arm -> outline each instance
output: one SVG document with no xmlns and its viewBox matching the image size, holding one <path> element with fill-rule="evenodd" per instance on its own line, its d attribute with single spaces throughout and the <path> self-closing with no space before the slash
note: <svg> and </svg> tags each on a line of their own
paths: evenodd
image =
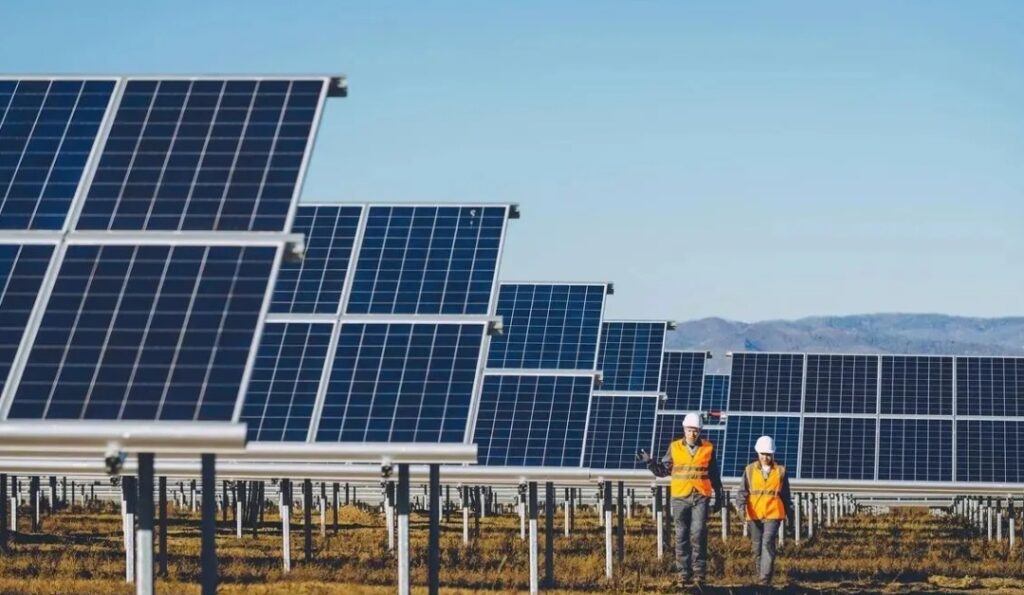
<svg viewBox="0 0 1024 595">
<path fill-rule="evenodd" d="M 725 506 L 725 495 L 717 460 L 716 458 L 712 457 L 708 470 L 709 478 L 711 482 L 715 498 L 719 506 Z"/>
<path fill-rule="evenodd" d="M 748 476 L 745 467 L 742 475 L 741 482 L 735 498 L 735 507 L 740 514 L 743 514 L 746 509 L 746 505 L 749 494 Z"/>
<path fill-rule="evenodd" d="M 795 518 L 789 480 L 788 471 L 782 476 L 781 492 L 780 496 L 783 502 L 786 518 L 793 522 Z"/>
<path fill-rule="evenodd" d="M 661 460 L 651 459 L 648 465 L 648 469 L 657 477 L 665 477 L 671 475 L 673 464 L 671 454 L 671 445 L 665 455 Z"/>
</svg>

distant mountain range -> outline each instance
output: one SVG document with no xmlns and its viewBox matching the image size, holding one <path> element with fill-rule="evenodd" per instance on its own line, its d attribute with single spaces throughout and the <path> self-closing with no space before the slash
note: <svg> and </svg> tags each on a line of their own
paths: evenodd
<svg viewBox="0 0 1024 595">
<path fill-rule="evenodd" d="M 763 351 L 842 353 L 885 353 L 979 355 L 1024 355 L 1024 317 L 990 318 L 957 317 L 938 314 L 916 314 L 889 313 L 826 317 L 812 317 L 795 320 L 775 320 L 750 323 L 714 318 L 708 318 L 679 323 L 678 328 L 668 334 L 668 349 L 707 350 L 714 353 L 708 371 L 727 372 L 730 366 L 724 356 L 727 351 Z"/>
</svg>

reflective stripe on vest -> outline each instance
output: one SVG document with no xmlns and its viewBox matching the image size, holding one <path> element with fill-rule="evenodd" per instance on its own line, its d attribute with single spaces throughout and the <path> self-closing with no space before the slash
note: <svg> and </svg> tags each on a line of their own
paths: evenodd
<svg viewBox="0 0 1024 595">
<path fill-rule="evenodd" d="M 676 498 L 686 497 L 694 490 L 705 496 L 711 497 L 713 490 L 709 476 L 709 469 L 713 459 L 714 448 L 711 442 L 702 440 L 695 453 L 691 455 L 684 439 L 672 442 L 670 451 L 672 459 L 671 490 L 671 497 Z"/>
<path fill-rule="evenodd" d="M 767 478 L 764 478 L 759 461 L 749 464 L 745 471 L 747 477 L 749 492 L 746 506 L 747 518 L 754 520 L 780 520 L 786 518 L 785 509 L 781 496 L 782 480 L 786 471 L 784 466 L 776 464 L 771 467 Z"/>
</svg>

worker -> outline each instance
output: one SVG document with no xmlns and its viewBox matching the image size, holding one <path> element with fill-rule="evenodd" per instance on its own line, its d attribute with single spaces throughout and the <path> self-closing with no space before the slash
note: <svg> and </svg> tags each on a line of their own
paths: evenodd
<svg viewBox="0 0 1024 595">
<path fill-rule="evenodd" d="M 694 586 L 701 589 L 706 581 L 707 561 L 707 534 L 709 513 L 718 512 L 725 503 L 722 482 L 715 456 L 715 447 L 711 442 L 700 437 L 703 423 L 699 414 L 690 413 L 685 416 L 683 422 L 683 438 L 672 441 L 664 457 L 658 462 L 642 449 L 637 456 L 657 477 L 670 476 L 671 512 L 675 528 L 675 545 L 676 561 L 681 584 L 685 586 L 692 580 Z"/>
<path fill-rule="evenodd" d="M 754 449 L 758 458 L 745 468 L 740 488 L 736 498 L 736 508 L 746 513 L 749 534 L 751 538 L 755 570 L 758 584 L 764 586 L 770 585 L 773 573 L 778 535 L 784 520 L 792 517 L 792 503 L 788 475 L 785 467 L 775 461 L 775 442 L 771 436 L 762 436 L 756 440 Z"/>
</svg>

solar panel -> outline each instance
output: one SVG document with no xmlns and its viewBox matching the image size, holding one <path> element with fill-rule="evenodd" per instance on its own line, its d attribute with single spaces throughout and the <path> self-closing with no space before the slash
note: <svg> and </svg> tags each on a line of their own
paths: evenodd
<svg viewBox="0 0 1024 595">
<path fill-rule="evenodd" d="M 953 358 L 940 356 L 917 356 L 883 355 L 881 375 L 881 414 L 912 414 L 953 415 Z"/>
<path fill-rule="evenodd" d="M 791 476 L 796 476 L 800 434 L 800 417 L 735 415 L 728 418 L 727 431 L 721 469 L 723 477 L 741 477 L 745 467 L 757 457 L 753 448 L 756 441 L 762 434 L 774 437 L 776 448 L 776 461 L 787 466 Z"/>
<path fill-rule="evenodd" d="M 800 478 L 844 480 L 865 480 L 874 479 L 875 463 L 876 418 L 828 417 L 809 417 L 804 418 L 800 474 Z"/>
<path fill-rule="evenodd" d="M 347 314 L 420 314 L 485 315 L 490 312 L 501 243 L 509 210 L 507 206 L 371 206 L 368 211 L 363 240 L 358 254 L 351 291 L 346 309 Z"/>
<path fill-rule="evenodd" d="M 80 230 L 149 230 L 284 231 L 294 202 L 326 88 L 327 78 L 302 80 L 253 78 L 224 80 L 211 79 L 127 80 L 76 227 Z"/>
<path fill-rule="evenodd" d="M 667 411 L 682 411 L 691 412 L 702 410 L 702 393 L 704 385 L 704 369 L 707 352 L 700 352 L 665 351 L 661 375 L 662 379 L 661 389 L 667 396 L 662 400 L 660 409 Z"/>
<path fill-rule="evenodd" d="M 0 229 L 27 230 L 61 230 L 77 189 L 115 86 L 114 80 L 24 80 L 0 79 Z"/>
<path fill-rule="evenodd" d="M 55 248 L 51 245 L 27 245 L 1 244 L 0 249 L 0 392 L 5 386 L 12 362 L 15 358 Z"/>
<path fill-rule="evenodd" d="M 1024 416 L 1024 358 L 1014 357 L 956 357 L 956 389 L 957 415 L 1004 416 Z"/>
<path fill-rule="evenodd" d="M 292 228 L 293 232 L 303 234 L 305 238 L 305 254 L 300 262 L 282 262 L 276 282 L 271 309 L 275 313 L 337 314 L 363 208 L 358 206 L 322 205 L 322 206 L 299 206 Z"/>
<path fill-rule="evenodd" d="M 839 355 L 807 354 L 805 411 L 816 413 L 876 413 L 878 409 L 878 356 L 858 355 Z"/>
<path fill-rule="evenodd" d="M 232 420 L 278 247 L 127 245 L 72 245 L 67 248 L 10 409 L 8 418 L 135 420 Z"/>
<path fill-rule="evenodd" d="M 731 411 L 760 412 L 800 412 L 803 374 L 803 354 L 772 353 L 734 353 L 732 357 L 732 367 L 729 398 L 729 406 Z"/>
<path fill-rule="evenodd" d="M 317 442 L 464 442 L 466 435 L 467 423 L 487 327 L 486 323 L 366 323 L 344 322 L 340 328 L 340 334 L 318 427 L 315 432 Z"/>
<path fill-rule="evenodd" d="M 626 322 L 616 321 L 603 323 L 600 353 L 598 366 L 603 374 L 601 391 L 612 392 L 658 392 L 661 387 L 660 377 L 666 328 L 666 322 Z"/>
<path fill-rule="evenodd" d="M 1010 483 L 1018 484 L 1024 482 L 1024 460 L 1020 455 L 1024 447 L 1024 421 L 1018 420 L 1010 421 L 958 420 L 956 422 L 956 480 L 967 482 Z"/>
<path fill-rule="evenodd" d="M 653 438 L 657 398 L 649 396 L 595 396 L 591 400 L 585 451 L 585 467 L 593 469 L 624 469 L 643 468 L 636 459 L 636 453 L 641 449 L 650 450 Z"/>
<path fill-rule="evenodd" d="M 881 419 L 879 445 L 878 479 L 883 480 L 918 481 L 952 481 L 952 420 L 928 419 Z"/>
<path fill-rule="evenodd" d="M 240 420 L 248 424 L 248 439 L 254 441 L 306 441 L 323 373 L 334 324 L 292 323 L 267 323 L 264 327 Z"/>
<path fill-rule="evenodd" d="M 580 465 L 587 419 L 587 412 L 594 379 L 593 375 L 530 376 L 489 375 L 485 377 L 473 440 L 479 448 L 479 463 L 486 465 L 515 466 L 576 467 Z"/>
<path fill-rule="evenodd" d="M 728 409 L 728 400 L 730 379 L 729 375 L 708 374 L 704 376 L 702 403 L 701 411 L 723 411 Z"/>
<path fill-rule="evenodd" d="M 607 286 L 603 284 L 505 283 L 500 286 L 496 312 L 503 318 L 503 334 L 491 339 L 488 361 L 488 368 L 568 370 L 595 370 L 605 294 Z"/>
<path fill-rule="evenodd" d="M 677 440 L 684 439 L 682 424 L 685 414 L 665 413 L 659 412 L 656 417 L 656 427 L 654 443 L 650 452 L 653 457 L 658 458 L 665 456 L 672 442 Z M 701 433 L 701 437 L 711 442 L 715 448 L 715 457 L 720 466 L 723 461 L 726 433 L 726 427 L 713 427 L 705 426 Z"/>
</svg>

